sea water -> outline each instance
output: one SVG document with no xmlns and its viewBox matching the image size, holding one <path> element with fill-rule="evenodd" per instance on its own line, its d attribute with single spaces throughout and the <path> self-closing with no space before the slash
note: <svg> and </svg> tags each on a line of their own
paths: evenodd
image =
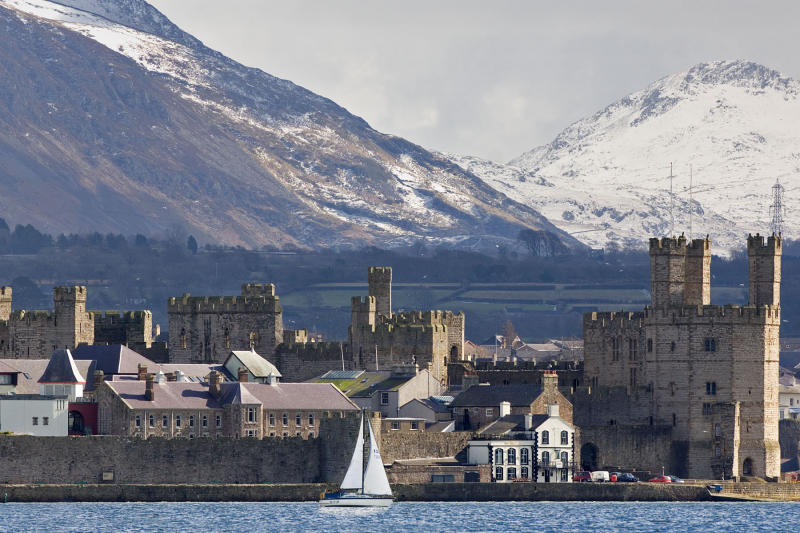
<svg viewBox="0 0 800 533">
<path fill-rule="evenodd" d="M 95 531 L 131 532 L 155 531 L 240 531 L 248 533 L 258 531 L 292 532 L 296 531 L 397 532 L 408 531 L 432 532 L 469 531 L 601 532 L 620 531 L 672 532 L 681 531 L 722 532 L 778 531 L 800 532 L 800 503 L 737 503 L 724 502 L 702 503 L 497 502 L 434 503 L 395 503 L 388 509 L 320 509 L 317 503 L 116 503 L 0 504 L 0 531 L 72 532 Z"/>
</svg>

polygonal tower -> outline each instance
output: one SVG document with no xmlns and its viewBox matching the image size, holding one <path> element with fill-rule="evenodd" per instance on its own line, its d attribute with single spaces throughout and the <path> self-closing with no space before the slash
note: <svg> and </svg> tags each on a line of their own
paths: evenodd
<svg viewBox="0 0 800 533">
<path fill-rule="evenodd" d="M 368 282 L 369 290 L 368 295 L 376 297 L 376 308 L 377 314 L 387 317 L 392 317 L 392 308 L 391 297 L 392 271 L 391 267 L 369 267 L 368 272 Z"/>
</svg>

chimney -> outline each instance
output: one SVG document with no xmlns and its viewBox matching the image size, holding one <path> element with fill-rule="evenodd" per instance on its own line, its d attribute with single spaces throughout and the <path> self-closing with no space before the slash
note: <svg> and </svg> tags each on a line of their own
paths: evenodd
<svg viewBox="0 0 800 533">
<path fill-rule="evenodd" d="M 184 381 L 183 380 L 183 373 L 181 370 L 177 370 L 174 372 L 175 380 L 175 381 L 180 382 Z"/>
<path fill-rule="evenodd" d="M 557 371 L 553 370 L 544 370 L 542 377 L 542 386 L 545 393 L 553 393 L 558 391 L 558 376 Z"/>
<path fill-rule="evenodd" d="M 221 377 L 218 371 L 214 370 L 209 375 L 209 391 L 211 395 L 215 397 L 219 397 L 221 390 Z"/>
<path fill-rule="evenodd" d="M 248 377 L 249 373 L 247 369 L 243 367 L 239 367 L 238 372 L 238 381 L 242 383 L 244 383 L 248 382 Z"/>
<path fill-rule="evenodd" d="M 148 374 L 146 378 L 146 383 L 145 396 L 146 400 L 150 401 L 154 401 L 154 377 L 152 374 Z"/>
<path fill-rule="evenodd" d="M 526 431 L 530 431 L 532 430 L 533 420 L 533 415 L 531 414 L 525 414 L 524 417 L 524 426 Z"/>
<path fill-rule="evenodd" d="M 499 415 L 501 418 L 510 414 L 511 412 L 511 406 L 510 402 L 506 401 L 504 401 L 500 403 L 499 410 Z"/>
<path fill-rule="evenodd" d="M 95 389 L 101 384 L 103 383 L 104 379 L 104 374 L 102 370 L 95 370 L 94 373 L 94 385 Z"/>
<path fill-rule="evenodd" d="M 147 366 L 143 365 L 140 362 L 138 365 L 138 380 L 142 381 L 146 379 L 147 373 Z"/>
<path fill-rule="evenodd" d="M 557 404 L 551 404 L 547 406 L 547 412 L 548 416 L 553 417 L 558 417 L 559 415 L 559 405 Z"/>
</svg>

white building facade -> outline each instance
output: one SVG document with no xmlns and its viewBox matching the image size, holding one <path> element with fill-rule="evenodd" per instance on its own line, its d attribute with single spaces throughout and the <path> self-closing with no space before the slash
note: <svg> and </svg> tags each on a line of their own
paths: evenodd
<svg viewBox="0 0 800 533">
<path fill-rule="evenodd" d="M 0 432 L 8 432 L 18 435 L 51 436 L 68 436 L 68 396 L 16 395 L 2 395 L 0 399 Z"/>
<path fill-rule="evenodd" d="M 507 438 L 469 441 L 467 458 L 468 464 L 492 464 L 492 482 L 502 482 L 529 481 L 547 483 L 571 483 L 575 468 L 574 447 L 574 427 L 559 417 L 557 405 L 549 405 L 547 417 L 534 417 L 526 418 L 526 427 L 521 431 L 510 431 Z M 529 423 L 533 420 L 539 423 L 535 425 Z"/>
</svg>

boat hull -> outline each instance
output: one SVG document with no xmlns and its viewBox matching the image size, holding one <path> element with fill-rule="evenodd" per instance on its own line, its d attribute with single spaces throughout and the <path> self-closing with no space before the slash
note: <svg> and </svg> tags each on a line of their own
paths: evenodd
<svg viewBox="0 0 800 533">
<path fill-rule="evenodd" d="M 324 498 L 319 501 L 320 507 L 389 507 L 393 500 L 391 497 L 372 497 L 359 495 L 357 496 L 350 496 L 330 498 Z"/>
</svg>

